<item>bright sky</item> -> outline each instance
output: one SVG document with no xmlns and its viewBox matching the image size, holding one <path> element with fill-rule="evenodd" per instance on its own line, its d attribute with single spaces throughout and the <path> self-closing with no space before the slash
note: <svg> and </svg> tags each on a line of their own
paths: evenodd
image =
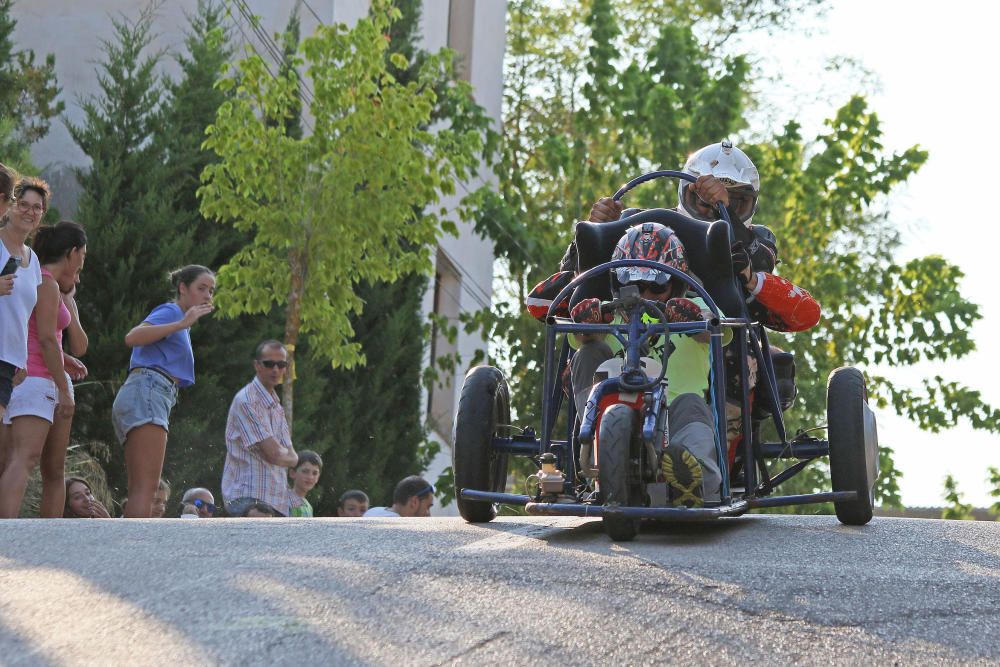
<svg viewBox="0 0 1000 667">
<path fill-rule="evenodd" d="M 767 116 L 779 123 L 793 117 L 803 124 L 805 137 L 813 136 L 820 123 L 855 92 L 867 93 L 870 105 L 881 118 L 886 149 L 901 150 L 918 143 L 931 157 L 918 174 L 890 200 L 892 219 L 904 230 L 902 258 L 939 253 L 965 271 L 964 294 L 981 308 L 982 319 L 973 331 L 980 351 L 962 360 L 922 365 L 916 369 L 880 369 L 909 386 L 917 386 L 922 377 L 938 375 L 980 390 L 985 401 L 1000 406 L 1000 349 L 991 343 L 1000 324 L 1000 298 L 996 286 L 1000 254 L 995 247 L 995 179 L 1000 154 L 995 143 L 998 95 L 993 64 L 997 58 L 1000 3 L 954 0 L 947 2 L 835 0 L 825 20 L 812 22 L 818 29 L 809 35 L 799 34 L 752 40 L 747 46 L 764 55 L 760 64 L 766 74 L 783 76 L 784 85 L 761 84 L 770 106 Z M 965 501 L 981 507 L 991 505 L 986 478 L 988 466 L 1000 467 L 1000 436 L 978 432 L 965 425 L 936 435 L 923 432 L 892 413 L 879 412 L 880 441 L 892 447 L 903 476 L 900 485 L 904 503 L 911 506 L 941 505 L 944 475 L 954 474 Z M 872 82 L 855 70 L 826 71 L 825 64 L 837 55 L 854 58 L 875 76 Z"/>
</svg>

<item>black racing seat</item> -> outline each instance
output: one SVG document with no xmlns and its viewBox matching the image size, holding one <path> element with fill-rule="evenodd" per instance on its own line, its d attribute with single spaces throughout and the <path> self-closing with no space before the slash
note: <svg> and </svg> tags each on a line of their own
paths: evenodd
<svg viewBox="0 0 1000 667">
<path fill-rule="evenodd" d="M 659 223 L 672 228 L 684 246 L 691 271 L 700 281 L 726 317 L 740 317 L 741 296 L 736 288 L 732 266 L 729 228 L 725 221 L 706 223 L 687 217 L 672 210 L 659 208 L 645 210 L 614 222 L 601 223 L 579 222 L 576 227 L 576 241 L 580 273 L 610 260 L 617 242 L 630 227 L 647 222 Z M 598 298 L 604 301 L 612 299 L 609 273 L 602 273 L 586 280 L 575 289 L 570 302 L 571 308 L 585 298 Z"/>
</svg>

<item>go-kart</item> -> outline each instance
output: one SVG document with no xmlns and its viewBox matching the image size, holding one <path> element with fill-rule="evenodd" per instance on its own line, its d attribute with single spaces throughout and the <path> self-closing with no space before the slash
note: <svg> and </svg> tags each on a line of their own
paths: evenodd
<svg viewBox="0 0 1000 667">
<path fill-rule="evenodd" d="M 500 369 L 479 365 L 466 374 L 455 424 L 453 464 L 458 511 L 469 523 L 494 520 L 501 504 L 523 505 L 526 514 L 601 517 L 606 531 L 613 540 L 632 540 L 643 520 L 700 521 L 739 516 L 754 508 L 833 502 L 838 520 L 847 525 L 864 525 L 872 518 L 879 459 L 875 415 L 869 407 L 863 373 L 852 367 L 837 368 L 828 378 L 826 425 L 787 438 L 782 414 L 795 394 L 776 375 L 774 358 L 764 327 L 751 319 L 742 289 L 733 271 L 731 253 L 735 232 L 727 210 L 719 203 L 719 220 L 707 224 L 666 209 L 649 209 L 612 223 L 577 223 L 578 275 L 555 296 L 546 316 L 545 360 L 540 432 L 510 425 L 510 389 Z M 665 374 L 671 345 L 661 345 L 661 359 L 651 358 L 648 344 L 655 336 L 708 333 L 711 364 L 708 401 L 715 421 L 716 456 L 722 473 L 720 500 L 697 507 L 675 506 L 659 471 L 662 454 L 669 441 Z M 612 296 L 609 272 L 621 266 L 649 267 L 683 281 L 706 303 L 713 316 L 704 321 L 669 323 L 659 310 L 661 304 L 641 298 L 636 287 L 626 287 Z M 573 400 L 565 400 L 560 379 L 573 353 L 565 337 L 574 334 L 614 335 L 623 344 L 623 359 L 600 369 L 584 415 L 577 416 Z M 655 221 L 673 229 L 683 243 L 693 277 L 666 265 L 646 260 L 609 261 L 615 244 L 629 226 Z M 624 324 L 584 324 L 556 315 L 559 305 L 593 297 L 610 300 L 613 307 L 630 314 Z M 820 457 L 829 457 L 831 492 L 774 496 L 775 489 Z M 534 495 L 506 493 L 509 456 L 531 457 L 538 469 L 527 481 L 536 489 Z M 665 177 L 695 180 L 683 172 L 665 170 L 645 174 L 628 182 L 613 196 L 616 200 L 641 183 Z M 727 387 L 731 401 L 738 405 L 741 438 L 730 452 L 726 411 Z M 565 439 L 553 439 L 553 432 L 565 402 L 567 413 Z M 771 476 L 765 462 L 776 458 L 796 461 Z M 778 438 L 773 442 L 763 442 L 761 425 L 770 419 Z M 723 333 L 732 330 L 730 364 L 725 363 Z M 751 392 L 749 357 L 757 360 L 758 383 Z M 811 435 L 826 428 L 826 440 Z"/>
</svg>

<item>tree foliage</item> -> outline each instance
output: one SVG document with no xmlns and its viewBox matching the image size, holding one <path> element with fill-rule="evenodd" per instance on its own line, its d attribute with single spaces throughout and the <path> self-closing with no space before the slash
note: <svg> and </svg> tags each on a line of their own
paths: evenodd
<svg viewBox="0 0 1000 667">
<path fill-rule="evenodd" d="M 989 496 L 997 500 L 989 507 L 989 511 L 1000 520 L 1000 468 L 994 467 L 988 467 L 988 482 L 990 487 Z"/>
<path fill-rule="evenodd" d="M 86 441 L 116 443 L 109 416 L 114 397 L 127 372 L 130 351 L 123 343 L 124 335 L 156 306 L 171 297 L 167 272 L 193 260 L 196 241 L 191 227 L 178 226 L 172 203 L 174 187 L 164 166 L 166 157 L 162 142 L 163 116 L 160 110 L 165 88 L 157 70 L 162 54 L 150 51 L 152 12 L 146 9 L 135 20 L 122 16 L 112 18 L 113 37 L 102 41 L 103 56 L 98 65 L 99 93 L 83 101 L 84 123 L 69 126 L 70 135 L 91 162 L 89 168 L 76 170 L 82 192 L 76 218 L 87 228 L 89 245 L 96 250 L 88 259 L 78 297 L 83 324 L 88 328 L 90 343 L 86 360 L 93 375 L 78 390 L 75 430 Z M 114 446 L 107 449 L 110 459 L 108 467 L 110 485 L 123 491 L 125 484 L 122 448 Z"/>
<path fill-rule="evenodd" d="M 224 315 L 261 312 L 287 305 L 284 341 L 294 350 L 302 333 L 308 335 L 312 353 L 348 368 L 365 361 L 349 318 L 364 308 L 355 286 L 361 281 L 392 281 L 411 272 L 426 272 L 430 265 L 430 250 L 441 231 L 455 232 L 454 224 L 443 218 L 443 211 L 428 209 L 476 165 L 481 139 L 476 131 L 458 132 L 446 127 L 432 132 L 426 128 L 437 99 L 432 83 L 451 63 L 444 55 L 427 58 L 418 80 L 403 86 L 389 71 L 388 60 L 402 68 L 406 61 L 398 54 L 389 55 L 388 29 L 399 16 L 398 10 L 377 1 L 370 16 L 350 29 L 343 25 L 322 26 L 302 42 L 294 69 L 273 77 L 259 55 L 248 55 L 222 86 L 235 95 L 221 107 L 205 145 L 219 155 L 221 161 L 206 168 L 200 193 L 204 215 L 230 223 L 254 239 L 220 270 L 219 304 Z M 302 68 L 312 87 L 312 132 L 302 138 L 291 137 L 277 121 L 289 116 L 298 100 L 298 69 Z M 290 391 L 285 391 L 286 413 L 291 417 Z"/>
<path fill-rule="evenodd" d="M 962 494 L 957 487 L 957 483 L 949 473 L 944 480 L 944 493 L 943 498 L 947 504 L 942 513 L 942 519 L 951 520 L 970 520 L 974 519 L 972 505 L 962 502 Z"/>
<path fill-rule="evenodd" d="M 13 41 L 13 35 L 17 22 L 12 11 L 13 0 L 0 0 L 0 157 L 0 161 L 25 173 L 33 173 L 29 152 L 30 146 L 47 134 L 52 119 L 63 111 L 65 104 L 57 99 L 60 89 L 56 81 L 54 55 L 48 54 L 42 63 L 36 63 L 34 50 L 28 49 L 17 49 Z"/>
</svg>

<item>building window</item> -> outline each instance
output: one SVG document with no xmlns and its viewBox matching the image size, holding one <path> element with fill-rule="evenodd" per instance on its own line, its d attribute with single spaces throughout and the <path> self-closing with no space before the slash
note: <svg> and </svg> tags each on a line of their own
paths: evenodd
<svg viewBox="0 0 1000 667">
<path fill-rule="evenodd" d="M 474 28 L 475 0 L 450 0 L 449 7 L 448 32 L 448 47 L 456 52 L 455 72 L 458 77 L 470 82 L 472 63 L 472 49 Z"/>
<path fill-rule="evenodd" d="M 446 442 L 451 443 L 455 404 L 455 381 L 458 347 L 456 334 L 460 309 L 461 275 L 443 253 L 439 252 L 435 277 L 433 311 L 435 315 L 431 341 L 431 365 L 438 375 L 430 389 L 428 403 L 428 421 L 431 428 Z"/>
</svg>

